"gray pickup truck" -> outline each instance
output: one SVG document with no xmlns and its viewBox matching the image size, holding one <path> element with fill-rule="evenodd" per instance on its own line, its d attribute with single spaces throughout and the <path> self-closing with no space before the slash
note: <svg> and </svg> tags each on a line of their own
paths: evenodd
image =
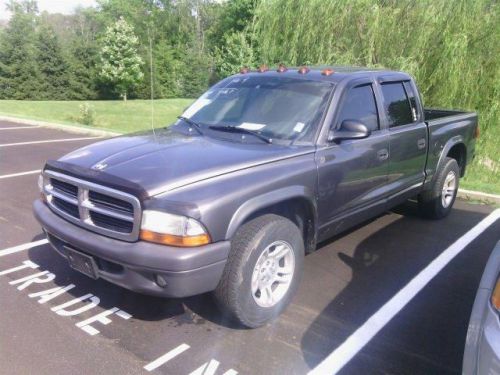
<svg viewBox="0 0 500 375">
<path fill-rule="evenodd" d="M 47 162 L 39 179 L 41 198 L 34 202 L 34 212 L 54 249 L 67 259 L 71 267 L 93 278 L 100 278 L 137 292 L 166 297 L 184 297 L 212 291 L 222 312 L 248 327 L 261 326 L 281 313 L 296 292 L 301 276 L 305 253 L 315 250 L 317 244 L 410 198 L 417 198 L 424 215 L 435 219 L 446 217 L 454 203 L 459 180 L 473 156 L 478 130 L 476 113 L 424 109 L 414 80 L 407 74 L 393 71 L 350 68 L 280 68 L 271 71 L 264 66 L 255 71 L 245 69 L 213 86 L 197 100 L 169 127 L 105 140 L 77 150 L 57 160 Z"/>
</svg>

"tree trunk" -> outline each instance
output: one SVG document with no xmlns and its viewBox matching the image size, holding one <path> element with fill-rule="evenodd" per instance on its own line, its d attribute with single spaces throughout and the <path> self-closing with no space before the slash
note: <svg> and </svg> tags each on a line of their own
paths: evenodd
<svg viewBox="0 0 500 375">
<path fill-rule="evenodd" d="M 127 99 L 127 93 L 126 92 L 122 94 L 123 99 L 126 103 Z"/>
</svg>

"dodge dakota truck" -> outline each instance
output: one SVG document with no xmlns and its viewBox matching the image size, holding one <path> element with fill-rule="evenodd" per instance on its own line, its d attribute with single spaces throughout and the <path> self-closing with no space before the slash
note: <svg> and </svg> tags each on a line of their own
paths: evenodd
<svg viewBox="0 0 500 375">
<path fill-rule="evenodd" d="M 95 279 L 100 278 L 136 292 L 166 297 L 184 297 L 212 291 L 222 313 L 247 327 L 259 327 L 279 315 L 289 303 L 299 285 L 305 254 L 316 249 L 318 243 L 384 212 L 411 198 L 416 198 L 424 216 L 438 220 L 449 214 L 455 199 L 459 182 L 474 154 L 475 141 L 479 134 L 476 114 L 456 111 L 425 109 L 413 78 L 402 72 L 353 68 L 288 68 L 281 65 L 276 69 L 260 68 L 252 71 L 246 68 L 214 85 L 196 101 L 170 126 L 104 140 L 77 150 L 57 160 L 47 161 L 39 178 L 40 198 L 34 202 L 34 213 L 53 248 L 68 260 L 69 266 Z"/>
</svg>

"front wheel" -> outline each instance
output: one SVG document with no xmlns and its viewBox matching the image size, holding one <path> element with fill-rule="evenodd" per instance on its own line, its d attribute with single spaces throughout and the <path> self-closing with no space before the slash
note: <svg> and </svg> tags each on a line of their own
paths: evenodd
<svg viewBox="0 0 500 375">
<path fill-rule="evenodd" d="M 232 242 L 232 248 L 221 280 L 217 288 L 214 292 L 218 305 L 234 319 L 245 326 L 252 328 L 262 326 L 280 314 L 290 302 L 298 287 L 302 273 L 304 253 L 304 242 L 300 231 L 296 225 L 286 218 L 276 215 L 269 214 L 257 218 L 243 225 L 237 232 Z"/>
<path fill-rule="evenodd" d="M 442 166 L 437 172 L 436 178 L 431 190 L 423 193 L 419 197 L 419 207 L 424 216 L 433 219 L 440 219 L 446 217 L 450 212 L 454 203 L 457 194 L 459 183 L 460 170 L 456 160 L 451 158 L 446 158 Z"/>
</svg>

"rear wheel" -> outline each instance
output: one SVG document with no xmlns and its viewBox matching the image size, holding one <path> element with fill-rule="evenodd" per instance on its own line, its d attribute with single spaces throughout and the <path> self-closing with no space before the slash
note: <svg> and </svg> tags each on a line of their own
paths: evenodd
<svg viewBox="0 0 500 375">
<path fill-rule="evenodd" d="M 442 166 L 437 172 L 436 178 L 431 190 L 423 193 L 419 197 L 419 207 L 424 216 L 433 219 L 440 219 L 446 217 L 450 212 L 454 203 L 457 194 L 459 183 L 460 170 L 456 160 L 451 158 L 446 158 Z"/>
<path fill-rule="evenodd" d="M 224 273 L 218 286 L 214 293 L 219 306 L 235 320 L 248 327 L 254 328 L 265 324 L 280 314 L 290 302 L 298 287 L 302 272 L 304 252 L 304 245 L 301 233 L 297 226 L 289 220 L 283 217 L 269 214 L 255 219 L 242 226 L 237 232 L 232 241 L 232 249 Z"/>
</svg>

